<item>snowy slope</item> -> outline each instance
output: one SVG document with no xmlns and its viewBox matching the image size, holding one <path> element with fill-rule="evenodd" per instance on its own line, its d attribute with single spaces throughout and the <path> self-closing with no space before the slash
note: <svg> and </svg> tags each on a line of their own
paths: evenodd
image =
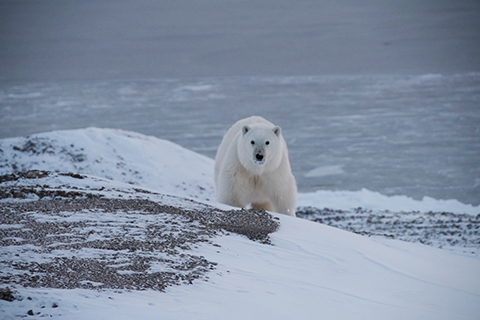
<svg viewBox="0 0 480 320">
<path fill-rule="evenodd" d="M 263 245 L 235 235 L 225 236 L 213 239 L 219 247 L 203 245 L 193 251 L 219 264 L 209 275 L 208 282 L 198 281 L 192 285 L 169 287 L 165 293 L 150 291 L 124 291 L 120 293 L 110 290 L 103 291 L 44 289 L 17 289 L 25 300 L 9 303 L 1 300 L 2 310 L 7 314 L 25 313 L 29 310 L 50 314 L 55 318 L 76 319 L 227 319 L 315 319 L 321 318 L 335 319 L 478 319 L 480 299 L 480 261 L 472 257 L 456 256 L 441 250 L 419 245 L 392 241 L 387 244 L 378 243 L 370 239 L 299 219 L 281 217 L 281 230 L 272 236 L 273 246 Z M 60 307 L 51 308 L 54 303 Z M 26 300 L 29 295 L 34 300 Z"/>
<path fill-rule="evenodd" d="M 62 172 L 72 172 L 92 175 L 151 189 L 161 192 L 194 198 L 208 199 L 213 197 L 213 164 L 212 160 L 165 140 L 126 131 L 107 129 L 89 128 L 83 130 L 57 131 L 20 138 L 4 139 L 0 141 L 0 174 L 6 174 L 18 171 L 26 171 L 31 169 Z"/>
<path fill-rule="evenodd" d="M 10 285 L 18 299 L 11 302 L 0 300 L 0 318 L 7 319 L 35 314 L 29 318 L 50 317 L 68 319 L 232 319 L 258 318 L 269 319 L 477 319 L 480 312 L 480 261 L 477 255 L 459 253 L 403 241 L 365 237 L 306 220 L 273 214 L 281 224 L 279 230 L 269 236 L 272 245 L 255 242 L 239 234 L 221 232 L 194 246 L 176 250 L 185 255 L 200 256 L 214 263 L 215 268 L 189 285 L 167 286 L 166 292 L 107 289 L 102 290 L 37 288 Z M 189 211 L 214 210 L 228 208 L 213 201 L 212 170 L 213 161 L 166 141 L 125 131 L 89 128 L 82 130 L 51 132 L 24 138 L 5 139 L 0 141 L 1 175 L 32 169 L 78 173 L 83 175 L 39 174 L 34 178 L 19 178 L 1 182 L 2 191 L 23 188 L 24 193 L 1 200 L 0 205 L 30 202 L 55 203 L 54 197 L 65 198 L 70 193 L 99 196 L 105 199 L 142 199 Z M 334 209 L 355 208 L 361 199 L 362 206 L 385 209 L 406 203 L 407 207 L 398 207 L 397 210 L 424 210 L 430 203 L 435 211 L 445 205 L 451 210 L 473 209 L 458 202 L 438 202 L 432 199 L 416 201 L 404 197 L 392 198 L 362 190 L 356 193 L 341 193 L 300 195 L 300 205 L 330 206 Z M 40 221 L 82 220 L 118 218 L 119 230 L 142 226 L 156 217 L 130 212 L 110 213 L 92 210 L 83 212 L 33 212 L 31 217 Z M 39 247 L 23 245 L 6 245 L 2 237 L 0 260 L 35 261 Z M 94 250 L 64 251 L 58 249 L 51 258 L 81 254 L 94 258 L 100 253 Z M 22 223 L 12 224 L 7 221 L 0 225 L 1 232 L 17 228 L 28 228 Z M 196 198 L 197 204 L 182 197 Z M 35 194 L 48 195 L 40 200 Z M 204 208 L 202 202 L 214 206 Z"/>
</svg>

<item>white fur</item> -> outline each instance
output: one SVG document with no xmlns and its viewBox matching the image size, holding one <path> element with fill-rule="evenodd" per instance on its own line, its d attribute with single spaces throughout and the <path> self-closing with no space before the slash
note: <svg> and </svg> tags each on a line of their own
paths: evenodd
<svg viewBox="0 0 480 320">
<path fill-rule="evenodd" d="M 291 172 L 287 147 L 281 132 L 281 128 L 258 116 L 253 116 L 236 122 L 226 133 L 219 147 L 215 160 L 215 179 L 218 201 L 228 205 L 246 208 L 249 204 L 253 208 L 263 209 L 288 215 L 295 216 L 295 206 L 297 190 L 295 179 Z"/>
</svg>

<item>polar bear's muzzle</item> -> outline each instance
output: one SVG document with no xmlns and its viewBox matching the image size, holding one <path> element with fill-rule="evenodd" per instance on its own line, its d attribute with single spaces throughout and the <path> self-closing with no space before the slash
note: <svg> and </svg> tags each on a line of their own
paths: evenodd
<svg viewBox="0 0 480 320">
<path fill-rule="evenodd" d="M 254 162 L 258 164 L 263 164 L 265 161 L 265 156 L 263 150 L 256 150 L 254 153 Z"/>
</svg>

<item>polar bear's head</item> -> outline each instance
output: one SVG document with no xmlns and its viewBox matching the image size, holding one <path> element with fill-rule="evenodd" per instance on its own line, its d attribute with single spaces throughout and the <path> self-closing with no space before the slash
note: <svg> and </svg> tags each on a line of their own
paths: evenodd
<svg viewBox="0 0 480 320">
<path fill-rule="evenodd" d="M 282 131 L 280 127 L 276 126 L 272 128 L 257 126 L 249 126 L 245 125 L 242 129 L 241 135 L 239 139 L 238 150 L 238 154 L 239 160 L 243 167 L 252 174 L 259 175 L 265 172 L 273 171 L 278 168 L 281 162 L 284 148 L 284 141 L 281 133 Z"/>
</svg>

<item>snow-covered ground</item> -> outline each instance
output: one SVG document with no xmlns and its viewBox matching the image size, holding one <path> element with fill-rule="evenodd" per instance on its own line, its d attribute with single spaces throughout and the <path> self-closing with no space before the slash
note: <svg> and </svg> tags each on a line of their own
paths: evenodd
<svg viewBox="0 0 480 320">
<path fill-rule="evenodd" d="M 59 131 L 40 134 L 24 138 L 3 139 L 1 143 L 2 155 L 2 161 L 0 165 L 0 174 L 7 174 L 17 171 L 40 170 L 81 173 L 93 175 L 150 189 L 165 193 L 206 200 L 213 197 L 214 192 L 212 179 L 213 171 L 213 160 L 188 150 L 168 141 L 127 131 L 91 128 L 83 130 Z"/>
<path fill-rule="evenodd" d="M 210 222 L 198 220 L 199 214 L 222 216 L 228 207 L 215 202 L 212 183 L 212 160 L 167 141 L 122 130 L 89 128 L 80 130 L 50 132 L 26 137 L 0 140 L 2 208 L 29 214 L 17 222 L 11 214 L 5 215 L 2 225 L 1 270 L 2 282 L 8 284 L 17 300 L 11 301 L 0 300 L 1 317 L 7 319 L 19 316 L 73 319 L 97 318 L 108 319 L 204 319 L 287 318 L 316 319 L 320 316 L 338 319 L 477 319 L 480 312 L 480 261 L 477 248 L 466 250 L 449 250 L 381 237 L 367 237 L 306 220 L 274 214 L 272 220 L 280 223 L 278 231 L 269 234 L 269 244 L 251 240 L 238 232 L 212 231 L 201 226 Z M 433 209 L 477 216 L 480 208 L 454 201 L 415 200 L 404 197 L 388 197 L 365 189 L 358 192 L 319 192 L 299 195 L 299 206 L 329 207 L 332 211 L 340 209 L 371 208 L 373 217 L 378 210 L 419 210 L 418 217 Z M 50 259 L 64 266 L 78 267 L 78 261 L 104 260 L 109 274 L 118 267 L 119 280 L 126 274 L 153 275 L 174 270 L 188 280 L 165 287 L 165 292 L 157 291 L 159 286 L 143 291 L 116 287 L 106 278 L 103 284 L 92 269 L 76 278 L 69 272 L 63 282 L 77 285 L 78 289 L 67 289 L 47 286 L 48 273 L 55 273 L 55 268 L 47 269 Z M 176 243 L 170 252 L 150 251 L 142 245 L 123 247 L 112 239 L 122 237 L 127 242 L 137 240 L 153 244 L 163 238 L 147 236 L 156 227 L 176 236 L 184 228 L 193 242 Z M 115 208 L 109 201 L 153 201 L 163 209 L 143 213 L 145 206 L 134 202 L 138 210 L 127 207 Z M 99 198 L 110 204 L 80 211 L 61 207 L 60 203 L 74 206 Z M 95 249 L 87 245 L 102 240 L 109 239 L 118 244 Z M 23 266 L 40 277 L 21 278 Z M 32 239 L 39 231 L 48 233 L 45 242 Z M 37 204 L 47 209 L 30 212 L 26 204 Z M 142 259 L 144 270 L 129 260 Z M 36 281 L 48 287 L 29 287 Z M 36 228 L 36 224 L 48 226 L 50 231 Z M 170 218 L 177 223 L 170 226 L 164 222 Z M 197 240 L 192 230 L 200 226 Z M 34 172 L 30 169 L 46 170 L 51 173 Z M 192 268 L 179 268 L 189 262 Z M 15 284 L 17 278 L 29 280 Z M 343 219 L 341 210 L 334 214 Z M 172 212 L 172 207 L 186 213 Z M 473 226 L 478 231 L 478 219 Z"/>
</svg>

